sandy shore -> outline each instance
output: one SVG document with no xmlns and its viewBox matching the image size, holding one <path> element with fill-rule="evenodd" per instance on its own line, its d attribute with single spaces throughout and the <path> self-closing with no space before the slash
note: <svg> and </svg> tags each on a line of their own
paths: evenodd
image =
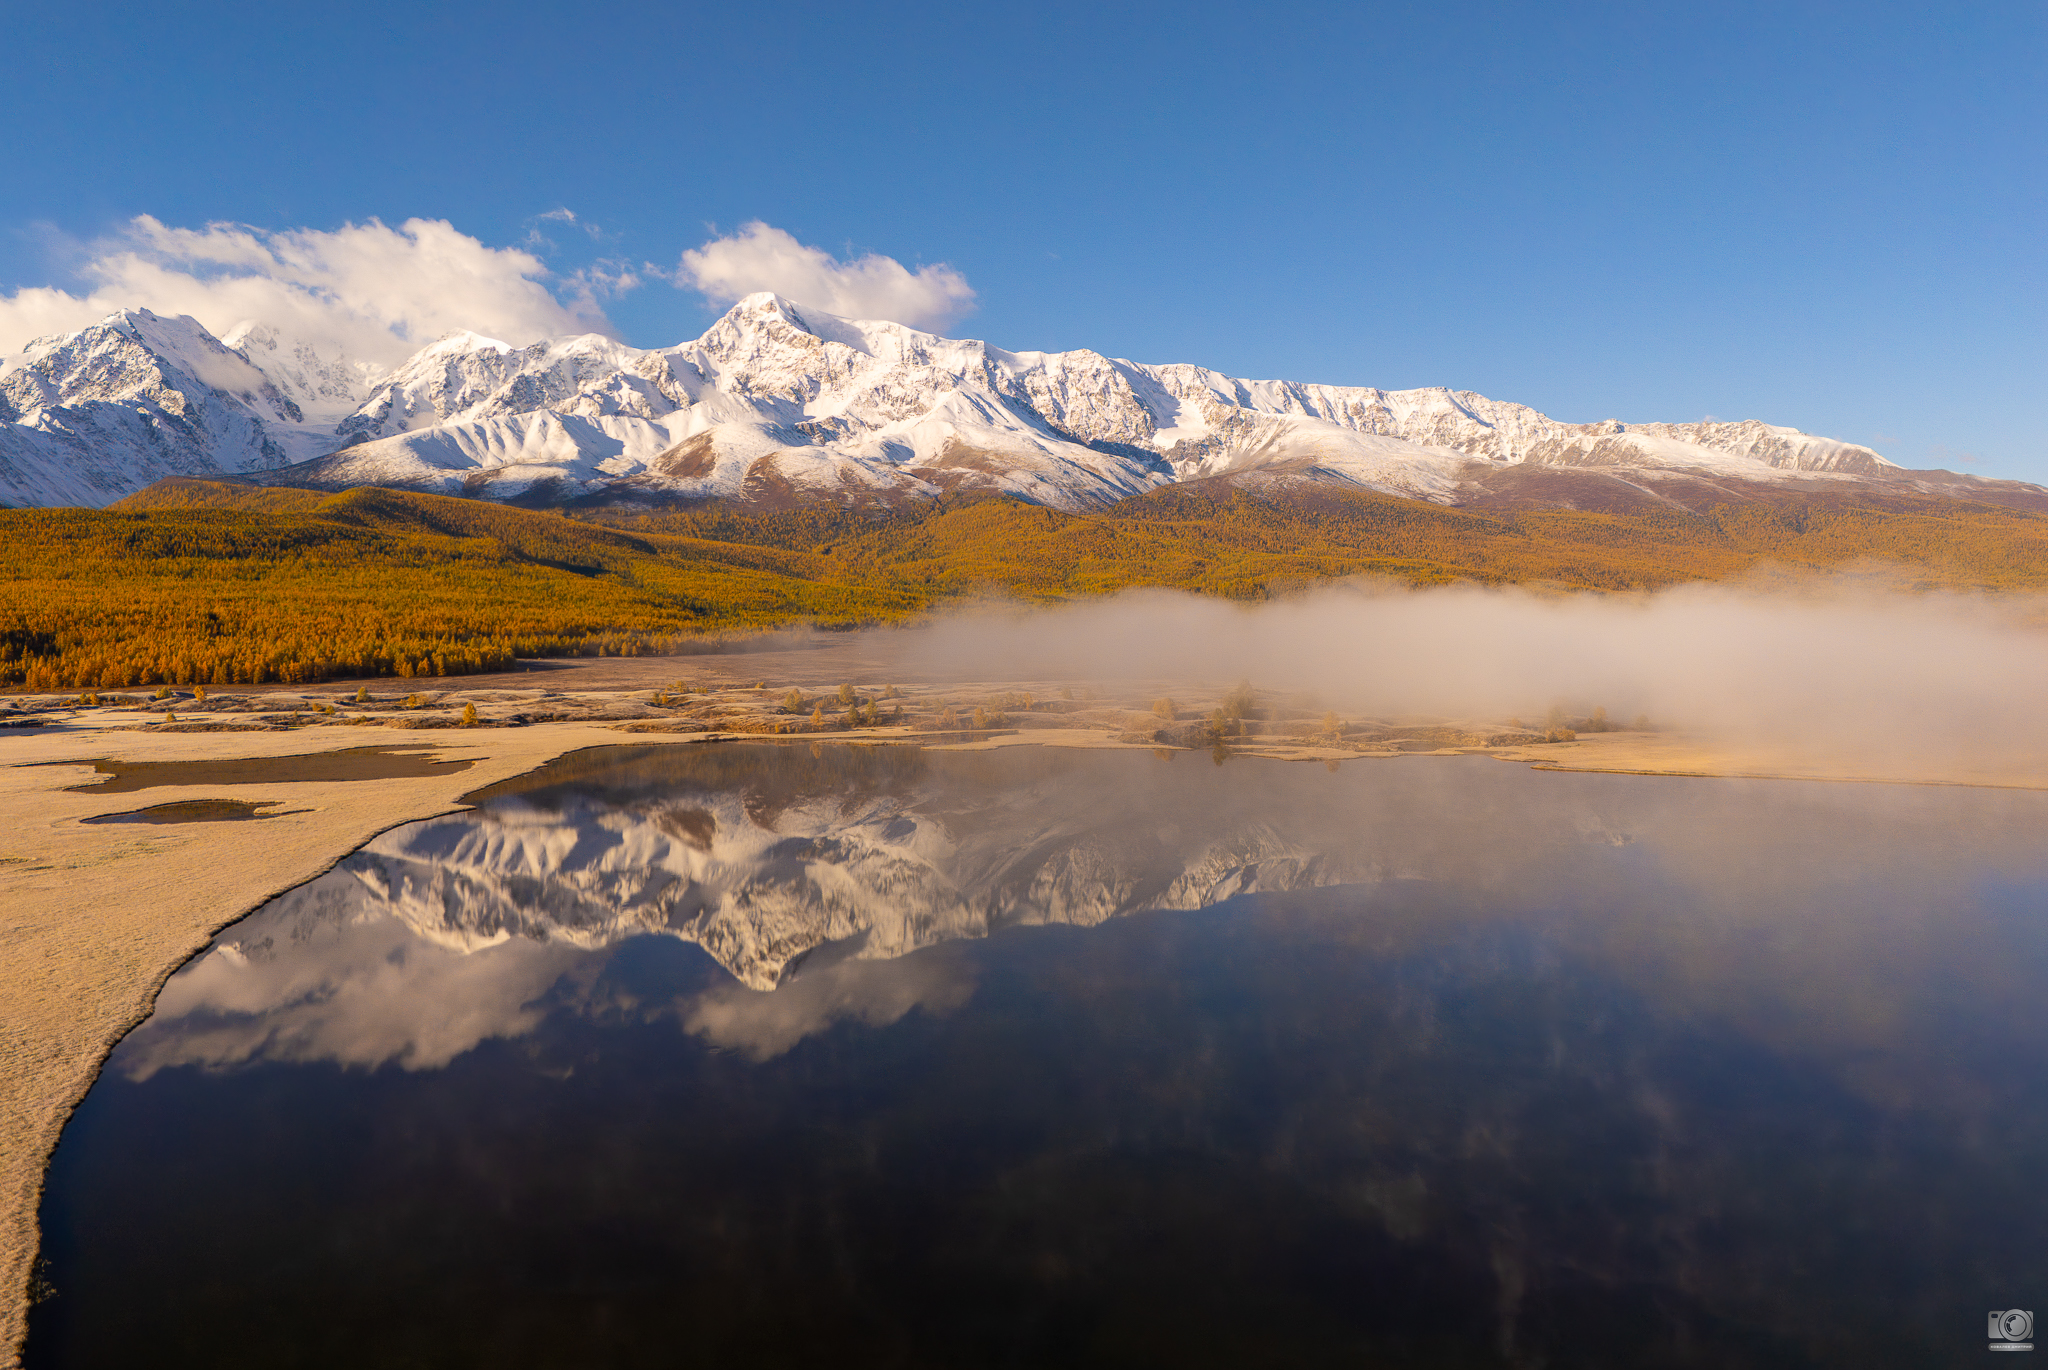
<svg viewBox="0 0 2048 1370">
<path fill-rule="evenodd" d="M 359 726 L 312 726 L 194 731 L 164 726 L 159 715 L 101 708 L 0 734 L 0 1107 L 0 1363 L 16 1365 L 31 1292 L 42 1176 L 63 1125 L 118 1039 L 146 1016 L 163 981 L 221 928 L 334 864 L 382 830 L 457 809 L 457 797 L 583 747 L 655 742 L 685 745 L 721 736 L 649 711 L 638 701 L 589 693 L 581 700 L 582 721 L 538 721 L 525 726 L 421 731 L 418 714 L 354 720 Z M 1543 768 L 1650 774 L 2048 787 L 2048 773 L 2020 763 L 1972 772 L 1875 768 L 1792 760 L 1670 733 L 1616 732 L 1533 746 L 1444 746 L 1420 754 L 1486 754 Z M 973 748 L 1025 745 L 1139 747 L 1136 736 L 1079 716 L 1028 728 L 948 741 L 886 728 L 823 734 L 827 741 L 910 741 Z M 1396 750 L 1316 737 L 1271 737 L 1237 750 L 1285 759 L 1415 765 L 1416 745 Z M 324 756 L 319 778 L 286 779 L 275 769 L 130 771 L 109 785 L 91 762 L 112 757 L 131 763 L 215 763 L 312 754 Z M 244 822 L 94 823 L 83 820 L 198 799 L 236 801 L 274 815 Z M 413 748 L 403 773 L 331 754 L 392 747 Z M 767 663 L 715 659 L 696 664 L 702 677 L 761 675 Z M 672 662 L 632 664 L 633 685 L 682 673 Z M 242 715 L 186 715 L 207 727 L 242 725 Z"/>
</svg>

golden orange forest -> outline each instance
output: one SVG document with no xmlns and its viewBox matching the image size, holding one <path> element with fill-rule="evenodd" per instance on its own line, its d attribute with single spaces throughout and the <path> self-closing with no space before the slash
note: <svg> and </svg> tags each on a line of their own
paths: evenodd
<svg viewBox="0 0 2048 1370">
<path fill-rule="evenodd" d="M 1254 601 L 1343 577 L 1375 576 L 1422 586 L 1463 580 L 1617 592 L 1740 575 L 1762 565 L 1818 570 L 1876 561 L 1901 569 L 1908 585 L 1989 590 L 2037 589 L 2048 583 L 2048 514 L 1952 500 L 1900 505 L 1798 494 L 1690 511 L 1471 510 L 1322 485 L 1252 491 L 1206 481 L 1164 488 L 1095 513 L 1073 514 L 988 496 L 890 512 L 814 508 L 763 514 L 711 507 L 628 517 L 534 511 L 454 498 L 364 488 L 335 495 L 189 479 L 163 482 L 108 509 L 0 510 L 0 687 L 32 691 L 148 685 L 308 682 L 341 677 L 455 675 L 500 669 L 516 657 L 686 651 L 710 634 L 805 623 L 826 627 L 906 621 L 971 596 L 999 593 L 1024 602 L 1053 602 L 1147 585 Z"/>
</svg>

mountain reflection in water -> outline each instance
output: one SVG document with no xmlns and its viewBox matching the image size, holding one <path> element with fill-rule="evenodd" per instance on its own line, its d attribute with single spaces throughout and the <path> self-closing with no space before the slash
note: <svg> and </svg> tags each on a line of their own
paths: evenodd
<svg viewBox="0 0 2048 1370">
<path fill-rule="evenodd" d="M 476 811 L 401 828 L 239 924 L 173 979 L 65 1132 L 43 1209 L 54 1297 L 33 1313 L 29 1364 L 83 1366 L 183 1357 L 220 1365 L 1122 1364 L 1707 1365 L 1934 1364 L 1978 1353 L 1976 1316 L 2047 1288 L 2034 1158 L 2048 1153 L 2045 796 L 2018 792 L 1563 775 L 1440 757 L 1322 767 L 1031 748 L 986 753 L 737 744 L 586 752 L 477 796 Z"/>
</svg>

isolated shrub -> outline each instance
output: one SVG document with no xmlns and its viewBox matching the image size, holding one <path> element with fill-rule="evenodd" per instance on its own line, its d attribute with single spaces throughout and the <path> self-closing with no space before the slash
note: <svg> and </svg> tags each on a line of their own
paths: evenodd
<svg viewBox="0 0 2048 1370">
<path fill-rule="evenodd" d="M 804 698 L 800 690 L 793 688 L 782 699 L 782 707 L 786 712 L 794 714 L 801 712 Z"/>
<path fill-rule="evenodd" d="M 1151 713 L 1164 720 L 1171 721 L 1175 719 L 1177 714 L 1177 706 L 1171 698 L 1162 697 L 1154 701 L 1151 707 Z"/>
<path fill-rule="evenodd" d="M 461 717 L 461 726 L 466 728 L 478 726 L 478 715 L 474 703 L 465 703 Z"/>
<path fill-rule="evenodd" d="M 815 706 L 809 721 L 811 727 L 815 729 L 822 729 L 825 725 L 825 718 L 823 713 L 822 704 Z"/>
<path fill-rule="evenodd" d="M 856 695 L 853 687 L 847 683 L 842 683 L 837 690 L 837 701 L 843 706 L 850 706 L 854 702 Z"/>
</svg>

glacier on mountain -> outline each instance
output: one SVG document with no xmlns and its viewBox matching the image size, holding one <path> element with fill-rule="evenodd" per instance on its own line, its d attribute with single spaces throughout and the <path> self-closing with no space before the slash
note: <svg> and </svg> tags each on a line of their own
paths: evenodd
<svg viewBox="0 0 2048 1370">
<path fill-rule="evenodd" d="M 1765 480 L 1878 477 L 1896 469 L 1871 449 L 1761 423 L 1563 424 L 1525 406 L 1438 387 L 1402 391 L 1232 378 L 1194 365 L 1143 365 L 1086 351 L 1016 353 L 886 322 L 843 319 L 763 292 L 741 300 L 694 342 L 644 351 L 595 334 L 517 346 L 464 331 L 439 339 L 381 377 L 247 322 L 216 340 L 195 321 L 128 310 L 72 335 L 38 340 L 0 365 L 0 499 L 11 504 L 104 504 L 166 475 L 227 475 L 328 490 L 370 484 L 530 503 L 667 503 L 687 500 L 893 502 L 985 489 L 1071 510 L 1101 506 L 1167 483 L 1210 476 L 1268 472 L 1453 503 L 1477 471 L 1523 464 Z"/>
</svg>

